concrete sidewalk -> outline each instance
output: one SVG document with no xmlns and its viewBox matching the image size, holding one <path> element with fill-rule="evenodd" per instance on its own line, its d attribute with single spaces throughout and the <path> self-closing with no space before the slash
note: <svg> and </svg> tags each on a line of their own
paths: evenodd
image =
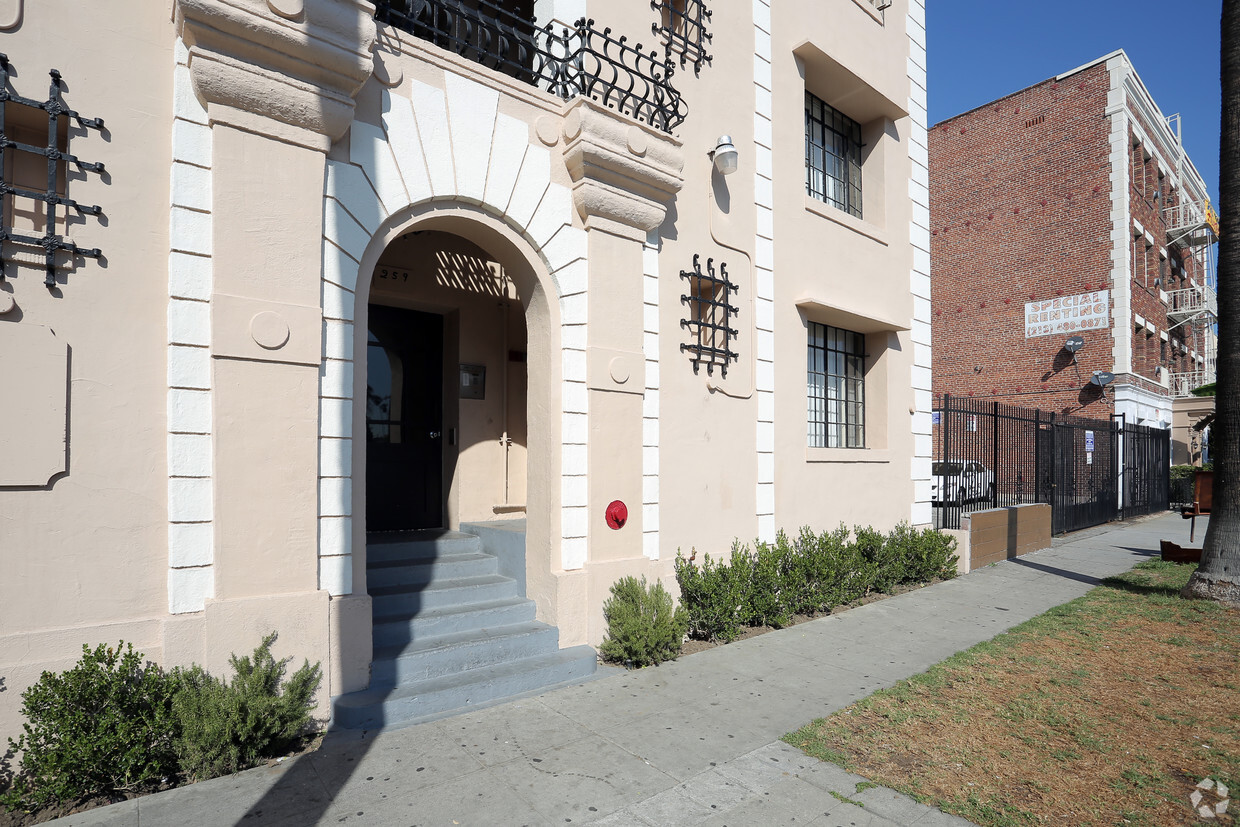
<svg viewBox="0 0 1240 827">
<path fill-rule="evenodd" d="M 611 825 L 918 825 L 968 824 L 880 787 L 856 792 L 858 777 L 808 757 L 778 740 L 782 735 L 1090 590 L 1102 579 L 1157 554 L 1160 538 L 1187 544 L 1188 524 L 1173 513 L 1078 533 L 1032 555 L 987 567 L 958 579 L 637 672 L 618 671 L 602 679 L 438 721 L 382 733 L 332 733 L 318 752 L 285 762 L 99 809 L 53 822 L 64 825 L 304 825 L 319 824 L 426 825 L 540 825 L 593 823 Z M 864 803 L 864 808 L 842 801 L 836 795 Z"/>
</svg>

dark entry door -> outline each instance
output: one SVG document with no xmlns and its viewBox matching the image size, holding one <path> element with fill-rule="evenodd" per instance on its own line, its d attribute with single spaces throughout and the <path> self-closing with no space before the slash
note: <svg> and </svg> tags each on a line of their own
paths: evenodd
<svg viewBox="0 0 1240 827">
<path fill-rule="evenodd" d="M 369 311 L 367 362 L 367 479 L 366 504 L 367 530 L 374 531 L 442 527 L 443 317 L 416 311 L 371 305 Z"/>
</svg>

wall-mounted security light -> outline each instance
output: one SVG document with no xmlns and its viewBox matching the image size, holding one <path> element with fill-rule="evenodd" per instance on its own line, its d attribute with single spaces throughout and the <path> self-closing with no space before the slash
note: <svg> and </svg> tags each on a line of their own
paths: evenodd
<svg viewBox="0 0 1240 827">
<path fill-rule="evenodd" d="M 738 167 L 738 153 L 736 148 L 733 144 L 730 136 L 724 135 L 719 137 L 717 144 L 712 153 L 713 160 L 715 168 L 723 175 L 728 175 L 736 171 Z"/>
<path fill-rule="evenodd" d="M 876 3 L 876 7 L 878 11 L 883 11 L 892 6 L 893 0 L 880 0 Z"/>
</svg>

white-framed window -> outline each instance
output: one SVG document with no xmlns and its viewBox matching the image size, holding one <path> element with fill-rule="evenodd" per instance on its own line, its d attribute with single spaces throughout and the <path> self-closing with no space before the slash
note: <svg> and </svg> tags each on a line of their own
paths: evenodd
<svg viewBox="0 0 1240 827">
<path fill-rule="evenodd" d="M 858 218 L 862 218 L 862 132 L 860 124 L 844 115 L 807 90 L 805 94 L 806 145 L 806 187 L 810 196 L 836 207 Z"/>
<path fill-rule="evenodd" d="M 864 335 L 817 322 L 808 322 L 807 375 L 807 395 L 808 445 L 812 447 L 833 448 L 865 448 L 865 378 L 866 356 Z"/>
</svg>

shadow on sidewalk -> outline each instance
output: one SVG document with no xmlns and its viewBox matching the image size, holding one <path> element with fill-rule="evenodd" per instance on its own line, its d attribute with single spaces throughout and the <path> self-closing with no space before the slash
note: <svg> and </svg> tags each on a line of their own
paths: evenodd
<svg viewBox="0 0 1240 827">
<path fill-rule="evenodd" d="M 1015 558 L 1008 561 L 1013 564 L 1037 570 L 1094 586 L 1101 584 L 1102 580 L 1099 578 L 1064 569 L 1033 562 L 1023 558 Z"/>
<path fill-rule="evenodd" d="M 378 732 L 329 731 L 318 750 L 299 757 L 290 766 L 235 823 L 240 824 L 284 823 L 291 824 L 316 824 L 336 802 L 339 793 L 350 782 L 374 744 Z"/>
</svg>

